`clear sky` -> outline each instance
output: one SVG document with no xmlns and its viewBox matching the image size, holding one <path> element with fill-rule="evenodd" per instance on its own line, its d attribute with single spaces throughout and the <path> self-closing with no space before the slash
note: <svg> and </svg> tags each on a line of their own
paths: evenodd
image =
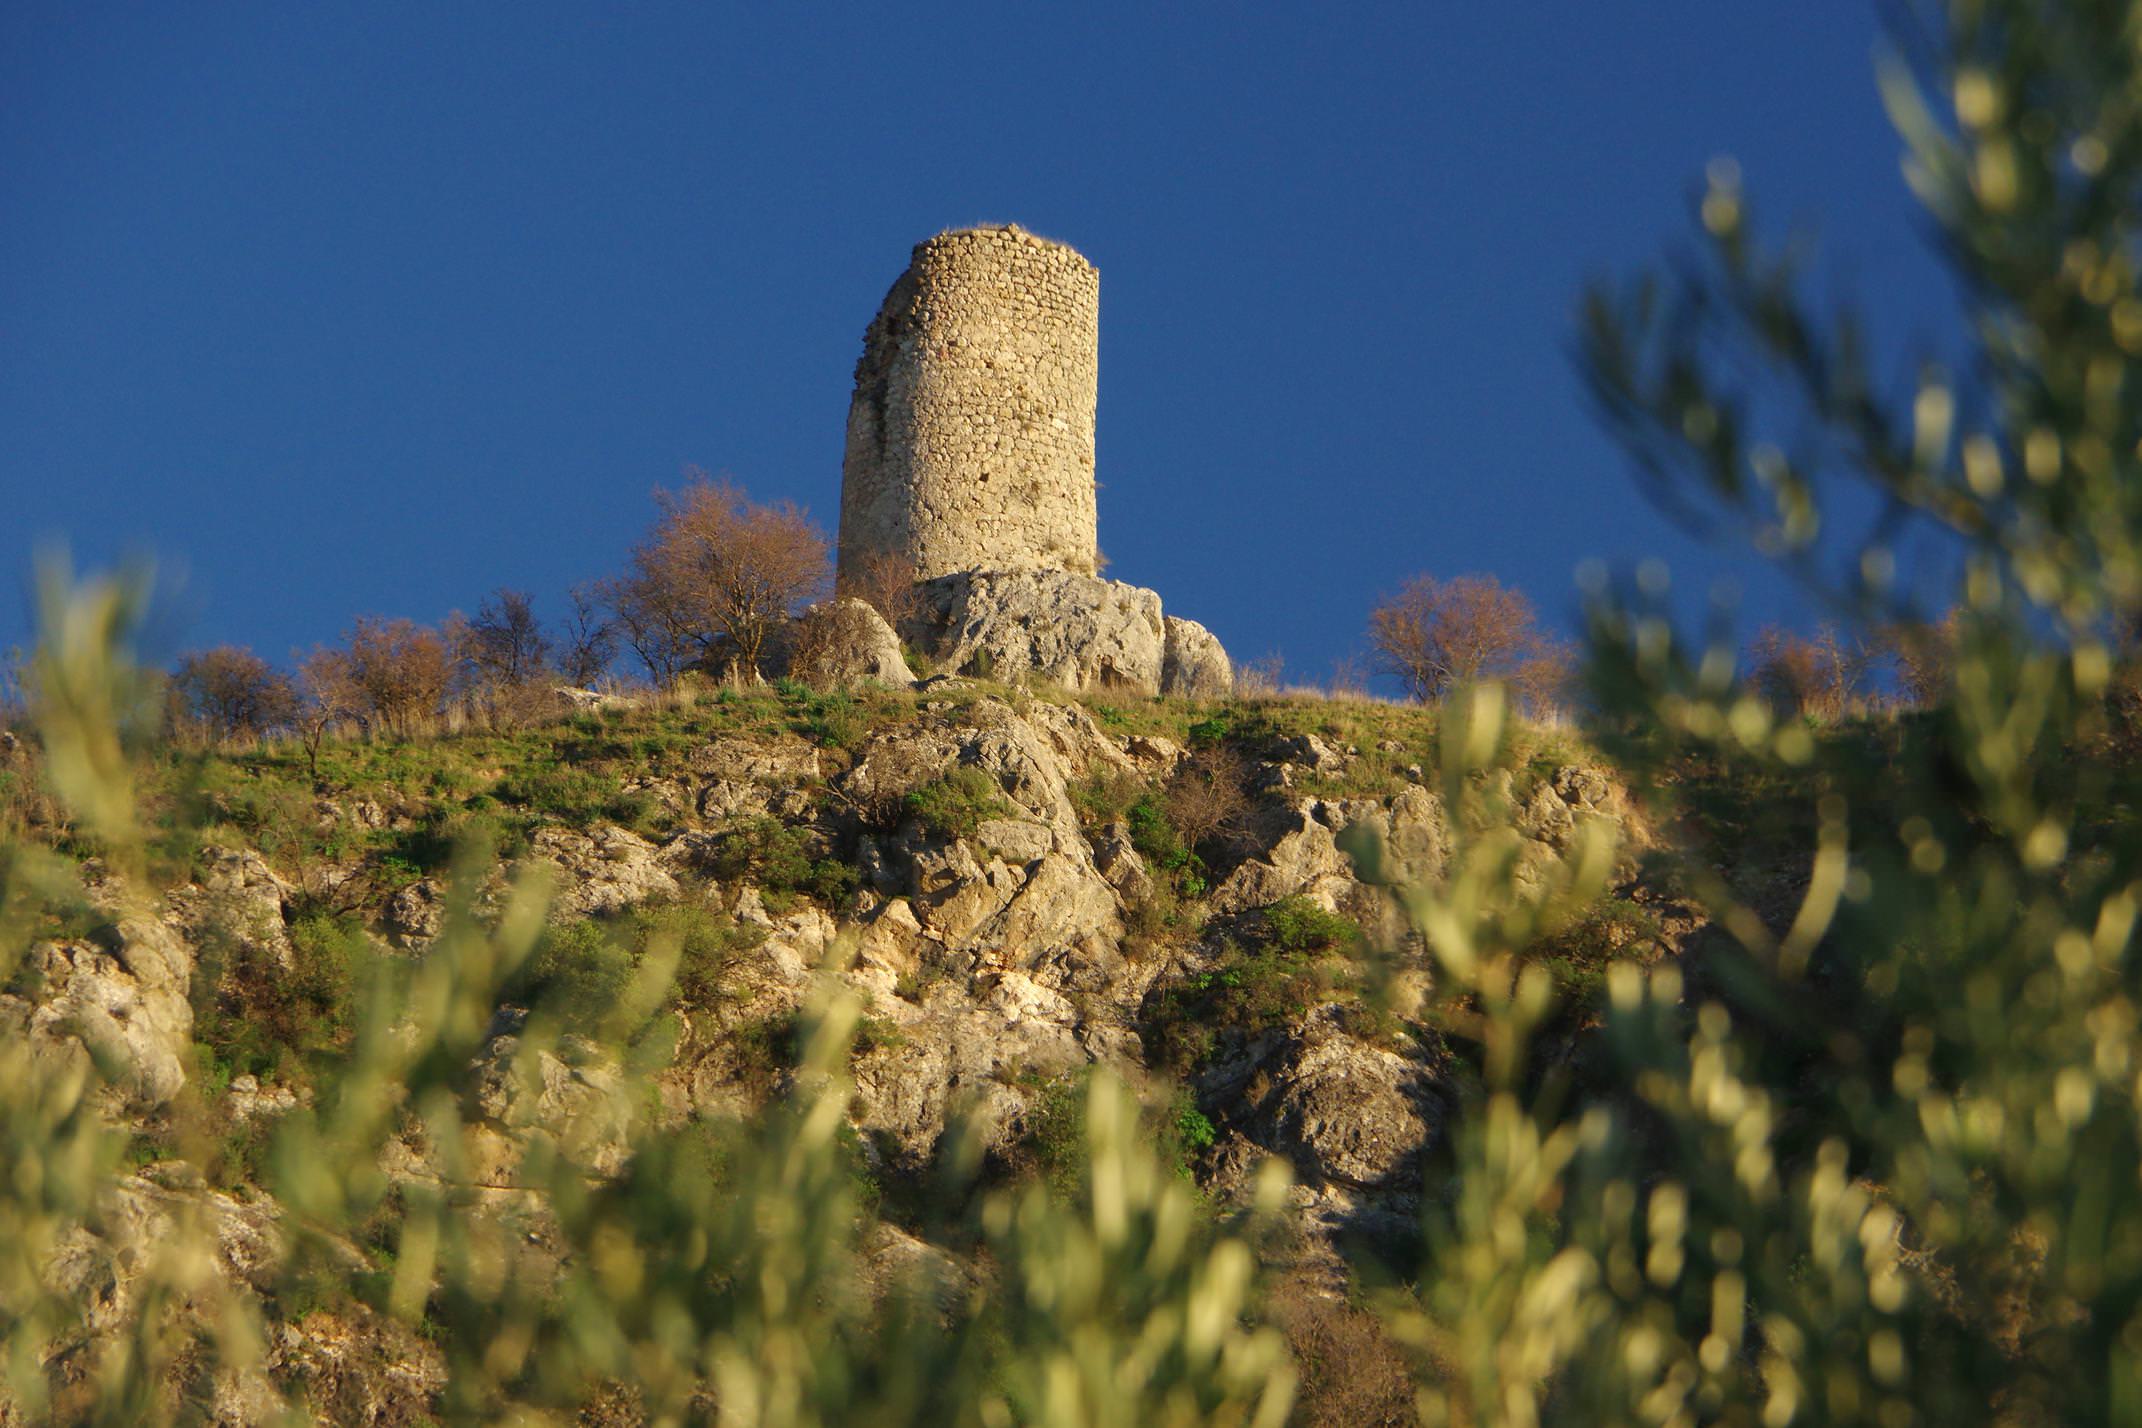
<svg viewBox="0 0 2142 1428">
<path fill-rule="evenodd" d="M 1741 576 L 1747 621 L 1809 618 L 1785 587 L 1736 553 L 1699 549 L 1648 507 L 1591 417 L 1569 357 L 1583 280 L 1628 270 L 1687 238 L 1690 201 L 1711 156 L 1736 155 L 1760 212 L 1819 230 L 1826 270 L 1879 299 L 1898 337 L 1940 329 L 1947 290 L 1923 243 L 1873 87 L 1874 7 L 1851 0 L 1643 0 L 1358 4 L 101 4 L 91 0 L 5 0 L 0 35 L 0 645 L 24 638 L 28 558 L 41 538 L 65 537 L 85 562 L 145 548 L 180 578 L 185 643 L 240 642 L 280 661 L 368 612 L 433 620 L 503 584 L 527 588 L 553 617 L 569 583 L 612 571 L 651 516 L 650 491 L 696 463 L 836 522 L 843 423 L 863 330 L 915 242 L 947 226 L 1008 220 L 1075 245 L 1101 269 L 1100 525 L 1110 570 L 1212 627 L 1240 659 L 1281 651 L 1293 676 L 1320 679 L 1357 641 L 1372 601 L 1412 572 L 1493 571 L 1566 621 L 1578 562 L 1664 556 L 1682 589 Z"/>
</svg>

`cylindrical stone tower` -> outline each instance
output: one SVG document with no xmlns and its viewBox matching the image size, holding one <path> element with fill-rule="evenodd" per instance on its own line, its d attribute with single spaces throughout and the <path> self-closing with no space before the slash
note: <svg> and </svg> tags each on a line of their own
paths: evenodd
<svg viewBox="0 0 2142 1428">
<path fill-rule="evenodd" d="M 949 231 L 918 245 L 866 334 L 847 425 L 838 559 L 843 578 L 864 578 L 872 566 L 895 561 L 917 580 L 963 571 L 1053 570 L 1093 575 L 1097 567 L 1094 465 L 1098 343 L 1098 273 L 1076 250 L 1011 227 Z"/>
</svg>

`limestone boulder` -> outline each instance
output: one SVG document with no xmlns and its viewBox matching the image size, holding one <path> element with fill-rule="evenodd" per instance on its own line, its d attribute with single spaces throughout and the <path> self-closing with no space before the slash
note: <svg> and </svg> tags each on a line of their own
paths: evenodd
<svg viewBox="0 0 2142 1428">
<path fill-rule="evenodd" d="M 101 941 L 57 941 L 38 944 L 29 952 L 29 996 L 0 996 L 0 1036 L 25 1038 L 42 1053 L 61 1056 L 92 1055 L 106 1070 L 119 1096 L 134 1110 L 148 1110 L 167 1103 L 183 1089 L 194 1024 L 188 990 L 194 964 L 193 949 L 174 927 L 145 915 L 120 915 Z"/>
<path fill-rule="evenodd" d="M 256 965 L 290 966 L 291 951 L 286 928 L 287 910 L 296 891 L 270 868 L 261 854 L 246 848 L 207 847 L 199 855 L 205 868 L 198 882 L 173 888 L 165 899 L 164 919 L 193 948 L 218 943 L 232 956 Z"/>
<path fill-rule="evenodd" d="M 1274 823 L 1262 852 L 1238 865 L 1212 894 L 1211 907 L 1219 913 L 1239 913 L 1267 906 L 1293 896 L 1307 896 L 1328 908 L 1335 908 L 1354 890 L 1354 865 L 1336 841 L 1336 811 L 1320 800 L 1308 799 L 1296 805 Z"/>
<path fill-rule="evenodd" d="M 1168 696 L 1201 699 L 1222 698 L 1232 693 L 1234 678 L 1232 664 L 1218 639 L 1200 623 L 1176 616 L 1164 616 L 1164 652 L 1160 693 Z"/>
<path fill-rule="evenodd" d="M 421 946 L 437 936 L 444 924 L 446 909 L 446 887 L 439 879 L 427 878 L 400 888 L 389 897 L 381 919 L 383 928 L 399 947 L 412 948 Z"/>
<path fill-rule="evenodd" d="M 1389 798 L 1346 800 L 1336 806 L 1341 830 L 1337 844 L 1354 858 L 1362 880 L 1399 889 L 1438 884 L 1442 880 L 1451 851 L 1451 835 L 1440 797 L 1423 787 L 1411 783 Z"/>
<path fill-rule="evenodd" d="M 508 1184 L 532 1134 L 539 1132 L 596 1175 L 614 1175 L 626 1162 L 630 1107 L 620 1094 L 621 1076 L 612 1056 L 580 1037 L 566 1037 L 556 1049 L 539 1048 L 530 1057 L 522 1046 L 520 1017 L 511 1015 L 493 1035 L 471 1069 L 473 1084 L 470 1102 L 479 1119 L 472 1147 L 478 1181 L 493 1184 Z"/>
<path fill-rule="evenodd" d="M 698 817 L 714 824 L 743 818 L 771 816 L 794 821 L 808 816 L 811 804 L 808 787 L 821 771 L 818 749 L 800 737 L 787 737 L 771 742 L 724 735 L 696 748 L 689 757 L 690 777 L 685 781 L 689 800 Z"/>
<path fill-rule="evenodd" d="M 916 683 L 902 652 L 899 636 L 874 607 L 857 599 L 835 599 L 811 607 L 797 619 L 790 634 L 789 676 L 818 688 L 845 688 L 868 681 L 903 689 Z"/>
<path fill-rule="evenodd" d="M 1120 582 L 1060 571 L 969 571 L 940 577 L 920 585 L 920 612 L 911 620 L 911 637 L 943 667 L 1009 682 L 1036 680 L 1052 682 L 1076 692 L 1160 693 L 1166 660 L 1166 630 L 1158 594 Z"/>
<path fill-rule="evenodd" d="M 542 828 L 531 839 L 531 855 L 549 863 L 557 872 L 557 889 L 552 905 L 552 918 L 559 921 L 616 911 L 654 898 L 675 896 L 679 888 L 661 848 L 623 828 L 605 826 L 584 833 L 561 827 Z"/>
<path fill-rule="evenodd" d="M 1359 1188 L 1406 1189 L 1419 1185 L 1421 1155 L 1444 1121 L 1444 1095 L 1433 1069 L 1419 1058 L 1368 1042 L 1348 1032 L 1336 1006 L 1316 1010 L 1288 1032 L 1260 1040 L 1239 1061 L 1216 1069 L 1214 1092 L 1250 1087 L 1244 1127 L 1253 1141 L 1292 1160 L 1304 1181 L 1311 1185 L 1332 1183 Z"/>
</svg>

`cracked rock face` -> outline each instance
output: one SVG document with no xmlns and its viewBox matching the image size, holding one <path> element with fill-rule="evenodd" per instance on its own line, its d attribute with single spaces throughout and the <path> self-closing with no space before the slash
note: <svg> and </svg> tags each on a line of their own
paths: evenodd
<svg viewBox="0 0 2142 1428">
<path fill-rule="evenodd" d="M 184 1087 L 194 1025 L 189 993 L 195 958 L 192 946 L 174 927 L 140 913 L 119 915 L 103 942 L 71 940 L 41 943 L 31 949 L 29 960 L 36 993 L 33 997 L 0 996 L 0 1035 L 25 1035 L 42 1053 L 59 1056 L 91 1055 L 103 1066 L 116 1091 L 130 1108 L 147 1111 L 168 1103 Z"/>
<path fill-rule="evenodd" d="M 667 1125 L 744 1115 L 782 1093 L 789 1072 L 765 1037 L 806 1004 L 825 968 L 865 998 L 868 1020 L 853 1057 L 850 1123 L 874 1170 L 926 1183 L 955 1124 L 971 1123 L 984 1153 L 1016 1171 L 1046 1095 L 1089 1065 L 1107 1065 L 1137 1083 L 1161 1068 L 1148 1054 L 1152 1011 L 1188 981 L 1237 966 L 1273 903 L 1300 896 L 1354 919 L 1392 959 L 1390 1018 L 1373 1018 L 1343 977 L 1268 1015 L 1223 1022 L 1182 1076 L 1219 1138 L 1195 1163 L 1202 1187 L 1220 1198 L 1244 1189 L 1270 1155 L 1295 1169 L 1294 1213 L 1308 1243 L 1326 1247 L 1370 1227 L 1416 1225 L 1426 1163 L 1455 1101 L 1449 1056 L 1426 1025 L 1403 1021 L 1433 987 L 1430 957 L 1397 914 L 1396 889 L 1443 879 L 1455 820 L 1435 791 L 1401 780 L 1363 796 L 1313 797 L 1304 790 L 1360 772 L 1359 750 L 1312 732 L 1264 740 L 1250 818 L 1211 867 L 1216 885 L 1199 901 L 1139 849 L 1134 819 L 1084 796 L 1087 788 L 1135 778 L 1140 794 L 1157 794 L 1189 755 L 1158 734 L 1113 735 L 1083 707 L 939 678 L 855 744 L 817 746 L 789 729 L 715 735 L 645 775 L 675 821 L 661 842 L 606 824 L 537 826 L 528 854 L 555 869 L 554 919 L 602 918 L 678 898 L 735 924 L 709 994 L 674 1002 L 674 1051 L 646 1097 L 612 1056 L 574 1039 L 537 1043 L 518 1009 L 503 1009 L 465 1071 L 469 1165 L 485 1194 L 503 1196 L 538 1135 L 569 1143 L 602 1175 L 625 1168 L 633 1113 Z M 0 1030 L 63 1056 L 97 1055 L 118 1077 L 113 1113 L 142 1117 L 180 1094 L 191 1062 L 190 980 L 208 936 L 249 938 L 255 966 L 284 963 L 293 891 L 255 851 L 217 849 L 150 915 L 93 875 L 87 892 L 110 919 L 94 936 L 40 943 L 28 978 L 0 998 Z M 276 1326 L 265 1364 L 350 1422 L 428 1402 L 441 1371 L 390 1324 L 350 1311 Z M 1610 774 L 1572 766 L 1495 785 L 1517 816 L 1522 867 L 1550 872 L 1591 819 L 1633 819 Z M 121 1186 L 120 1233 L 70 1241 L 53 1271 L 87 1290 L 92 1333 L 129 1301 L 124 1252 L 176 1202 L 208 1191 L 136 1178 Z M 755 885 L 715 852 L 729 831 L 770 821 L 802 835 L 812 855 L 852 861 L 858 898 L 834 907 Z M 416 959 L 439 930 L 443 889 L 431 881 L 373 891 L 355 914 Z M 223 1275 L 249 1283 L 276 1254 L 273 1201 L 214 1202 Z M 906 796 L 962 767 L 982 773 L 1002 802 L 951 833 L 913 815 Z M 274 1118 L 302 1101 L 292 1090 L 241 1075 L 227 1092 L 234 1122 Z M 274 1421 L 273 1386 L 265 1379 L 217 1386 L 220 1422 Z M 382 1166 L 394 1177 L 437 1177 L 436 1159 L 412 1136 Z M 1152 918 L 1178 900 L 1204 922 L 1155 938 Z M 323 885 L 366 886 L 355 863 L 306 871 Z M 896 1259 L 944 1253 L 889 1231 L 886 1253 Z M 1033 629 L 1010 622 L 1030 651 L 1052 639 L 1040 609 Z"/>
<path fill-rule="evenodd" d="M 921 586 L 924 613 L 915 618 L 919 643 L 946 668 L 1008 682 L 1042 679 L 1073 691 L 1108 690 L 1154 695 L 1160 690 L 1165 660 L 1165 632 L 1160 599 L 1154 592 L 1115 581 L 1061 571 L 971 572 L 947 575 Z"/>
<path fill-rule="evenodd" d="M 1290 1040 L 1271 1068 L 1278 1090 L 1261 1117 L 1269 1142 L 1287 1148 L 1302 1178 L 1313 1183 L 1330 1181 L 1361 1188 L 1409 1188 L 1419 1184 L 1421 1156 L 1441 1121 L 1441 1106 L 1420 1063 L 1312 1021 Z"/>
<path fill-rule="evenodd" d="M 905 689 L 916 682 L 905 660 L 898 635 L 875 607 L 856 599 L 835 599 L 813 606 L 797 619 L 787 641 L 791 650 L 788 675 L 819 688 L 844 688 L 867 682 Z"/>
</svg>

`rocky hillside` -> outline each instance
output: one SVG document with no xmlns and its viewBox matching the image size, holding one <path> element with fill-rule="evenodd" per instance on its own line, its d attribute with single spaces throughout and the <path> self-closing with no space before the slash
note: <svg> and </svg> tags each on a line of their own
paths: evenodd
<svg viewBox="0 0 2142 1428">
<path fill-rule="evenodd" d="M 549 876 L 549 925 L 468 1071 L 467 1096 L 481 1118 L 476 1183 L 510 1186 L 530 1121 L 564 1120 L 619 1073 L 611 1043 L 658 1065 L 656 1118 L 681 1128 L 731 1122 L 782 1096 L 794 1066 L 798 1017 L 821 973 L 860 991 L 867 1011 L 853 1054 L 852 1152 L 878 1224 L 870 1242 L 890 1260 L 965 1253 L 957 1209 L 934 1198 L 946 1158 L 978 1156 L 985 1183 L 1065 1173 L 1086 1069 L 1107 1065 L 1140 1089 L 1153 1131 L 1217 1214 L 1241 1200 L 1265 1157 L 1291 1165 L 1294 1239 L 1268 1256 L 1304 1375 L 1303 1421 L 1374 1421 L 1411 1411 L 1396 1357 L 1344 1298 L 1360 1255 L 1413 1239 L 1439 1140 L 1473 1053 L 1448 1038 L 1429 961 L 1399 910 L 1404 889 L 1438 884 L 1452 843 L 1432 710 L 1316 699 L 1218 703 L 1053 695 L 940 676 L 911 691 L 715 690 L 658 706 L 617 703 L 519 730 L 160 756 L 149 782 L 153 900 L 145 903 L 61 824 L 31 822 L 28 835 L 65 853 L 75 886 L 0 999 L 0 1031 L 62 1054 L 79 1042 L 103 1058 L 137 1134 L 126 1233 L 147 1237 L 182 1205 L 213 1212 L 227 1275 L 267 1283 L 277 1210 L 258 1186 L 268 1127 L 336 1072 L 370 958 L 421 959 L 459 898 L 496 909 L 516 868 Z M 1587 823 L 1605 825 L 1620 847 L 1619 888 L 1539 951 L 1565 987 L 1574 1029 L 1608 956 L 1662 954 L 1685 923 L 1635 875 L 1650 836 L 1613 773 L 1574 736 L 1525 730 L 1486 790 L 1514 808 L 1520 881 L 1551 875 Z M 423 1421 L 440 1384 L 422 1342 L 350 1303 L 276 1303 L 269 1379 L 372 1421 Z M 117 1323 L 127 1309 L 126 1244 L 83 1241 L 63 1263 Z M 532 1088 L 506 1074 L 524 1019 L 553 1008 L 591 1039 L 567 1039 Z M 659 1007 L 632 1004 L 634 971 L 658 948 L 678 965 Z M 426 1147 L 412 1130 L 391 1174 L 428 1175 Z M 243 1392 L 227 1389 L 219 1412 L 250 1417 Z"/>
</svg>

